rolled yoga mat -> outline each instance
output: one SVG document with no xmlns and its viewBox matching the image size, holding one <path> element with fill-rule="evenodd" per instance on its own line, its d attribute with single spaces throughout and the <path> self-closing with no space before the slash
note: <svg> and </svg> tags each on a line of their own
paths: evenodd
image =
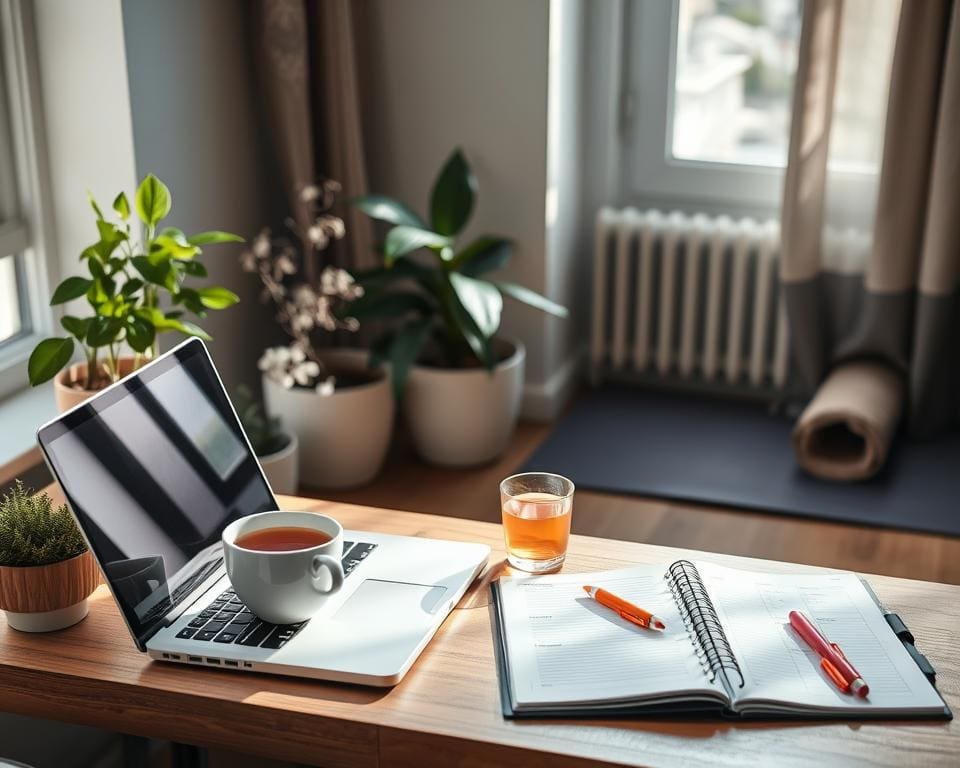
<svg viewBox="0 0 960 768">
<path fill-rule="evenodd" d="M 889 366 L 871 361 L 851 361 L 840 365 L 829 374 L 795 424 L 792 437 L 796 458 L 801 467 L 813 476 L 836 481 L 860 481 L 874 476 L 884 465 L 902 412 L 905 389 L 903 375 Z"/>
</svg>

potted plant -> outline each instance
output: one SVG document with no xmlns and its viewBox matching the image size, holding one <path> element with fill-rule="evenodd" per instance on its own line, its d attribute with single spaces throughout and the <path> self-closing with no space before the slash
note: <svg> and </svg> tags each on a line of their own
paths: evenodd
<svg viewBox="0 0 960 768">
<path fill-rule="evenodd" d="M 19 480 L 0 502 L 0 608 L 6 612 L 8 624 L 15 629 L 28 632 L 52 631 L 73 625 L 85 617 L 88 609 L 87 598 L 99 584 L 99 573 L 95 560 L 88 550 L 81 534 L 65 505 L 54 508 L 50 497 L 45 492 L 34 496 Z"/>
<path fill-rule="evenodd" d="M 66 315 L 59 320 L 67 336 L 44 339 L 36 346 L 28 362 L 29 381 L 34 387 L 55 377 L 54 385 L 58 408 L 62 413 L 151 360 L 159 352 L 158 336 L 169 331 L 210 339 L 200 327 L 183 318 L 186 312 L 202 319 L 208 310 L 223 309 L 237 303 L 237 295 L 221 286 L 187 284 L 187 278 L 204 279 L 208 273 L 199 258 L 203 245 L 243 241 L 239 236 L 220 231 L 207 231 L 189 237 L 176 227 L 157 228 L 171 209 L 172 199 L 168 188 L 151 173 L 140 183 L 135 196 L 135 210 L 144 230 L 139 242 L 131 224 L 131 208 L 124 191 L 117 195 L 112 205 L 117 222 L 107 221 L 98 203 L 90 196 L 99 238 L 79 255 L 88 275 L 67 277 L 55 290 L 50 303 L 54 306 L 84 298 L 92 311 L 85 317 Z M 84 353 L 84 361 L 68 367 L 78 343 Z M 170 308 L 161 308 L 161 297 L 167 297 Z"/>
<path fill-rule="evenodd" d="M 385 237 L 382 267 L 356 276 L 366 295 L 351 306 L 351 316 L 361 321 L 375 318 L 389 320 L 388 330 L 373 344 L 372 361 L 390 360 L 395 393 L 401 400 L 417 451 L 430 462 L 449 466 L 468 466 L 490 461 L 501 454 L 510 439 L 518 416 L 523 383 L 525 351 L 521 342 L 497 338 L 504 295 L 560 317 L 567 317 L 567 309 L 520 285 L 486 277 L 507 264 L 512 252 L 510 240 L 494 235 L 483 236 L 459 249 L 457 239 L 469 220 L 477 193 L 477 182 L 462 152 L 458 148 L 449 157 L 432 187 L 429 224 L 404 203 L 379 195 L 360 197 L 352 203 L 369 216 L 392 225 Z M 428 259 L 415 258 L 418 253 L 430 254 Z"/>
<path fill-rule="evenodd" d="M 244 269 L 257 275 L 263 286 L 262 296 L 275 304 L 277 322 L 291 340 L 288 345 L 266 349 L 259 362 L 267 411 L 283 420 L 296 433 L 299 443 L 299 475 L 302 483 L 318 487 L 341 488 L 358 486 L 370 481 L 380 470 L 391 438 L 394 408 L 388 377 L 382 366 L 367 367 L 367 353 L 361 350 L 321 348 L 320 342 L 337 330 L 356 331 L 359 322 L 349 314 L 349 306 L 364 293 L 347 271 L 330 265 L 321 267 L 321 256 L 331 242 L 345 235 L 344 221 L 330 212 L 340 188 L 336 182 L 327 180 L 301 188 L 299 196 L 311 223 L 304 232 L 291 218 L 286 221 L 287 232 L 275 236 L 268 228 L 261 231 L 241 257 Z"/>
<path fill-rule="evenodd" d="M 298 488 L 298 441 L 295 434 L 284 430 L 278 417 L 266 415 L 261 403 L 254 399 L 249 387 L 241 385 L 236 390 L 233 402 L 245 432 L 272 489 L 276 493 L 291 495 L 296 493 Z"/>
</svg>

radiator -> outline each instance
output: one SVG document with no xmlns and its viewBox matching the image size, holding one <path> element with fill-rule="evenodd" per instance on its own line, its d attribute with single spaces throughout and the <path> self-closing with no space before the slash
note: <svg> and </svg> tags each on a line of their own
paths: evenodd
<svg viewBox="0 0 960 768">
<path fill-rule="evenodd" d="M 638 210 L 602 208 L 596 218 L 591 353 L 591 371 L 594 382 L 609 378 L 645 380 L 669 386 L 691 386 L 775 398 L 788 384 L 788 333 L 778 280 L 779 233 L 777 223 Z"/>
</svg>

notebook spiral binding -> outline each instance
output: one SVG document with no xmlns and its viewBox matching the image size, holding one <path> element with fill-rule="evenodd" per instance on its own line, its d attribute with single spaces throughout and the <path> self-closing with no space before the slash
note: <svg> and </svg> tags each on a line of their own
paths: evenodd
<svg viewBox="0 0 960 768">
<path fill-rule="evenodd" d="M 733 653 L 714 606 L 705 588 L 700 575 L 694 564 L 686 560 L 680 560 L 673 563 L 665 576 L 691 638 L 695 638 L 694 644 L 700 663 L 712 683 L 720 670 L 733 671 L 739 679 L 739 688 L 744 687 L 745 682 L 740 666 Z"/>
</svg>

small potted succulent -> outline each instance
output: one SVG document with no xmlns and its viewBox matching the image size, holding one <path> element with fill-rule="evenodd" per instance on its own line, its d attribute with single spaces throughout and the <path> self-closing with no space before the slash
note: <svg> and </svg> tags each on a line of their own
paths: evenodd
<svg viewBox="0 0 960 768">
<path fill-rule="evenodd" d="M 255 399 L 248 387 L 241 385 L 236 390 L 233 402 L 245 432 L 272 489 L 276 493 L 291 495 L 296 493 L 298 488 L 298 440 L 296 434 L 284 430 L 278 417 L 266 415 L 260 402 Z"/>
<path fill-rule="evenodd" d="M 236 294 L 220 286 L 198 284 L 208 273 L 199 258 L 202 245 L 243 241 L 239 236 L 220 231 L 210 231 L 188 236 L 175 227 L 158 228 L 171 209 L 172 199 L 168 187 L 150 173 L 135 191 L 134 208 L 143 228 L 143 237 L 139 240 L 131 223 L 132 209 L 124 192 L 119 193 L 112 204 L 116 222 L 107 221 L 98 203 L 90 196 L 99 239 L 80 253 L 88 275 L 67 277 L 55 290 L 50 303 L 55 306 L 84 298 L 91 311 L 88 317 L 64 315 L 60 322 L 68 336 L 48 338 L 38 343 L 28 362 L 29 381 L 34 387 L 53 378 L 58 408 L 62 413 L 154 358 L 159 351 L 158 336 L 169 331 L 210 339 L 200 327 L 184 318 L 185 312 L 202 319 L 209 310 L 225 309 L 238 301 Z M 77 344 L 84 352 L 84 361 L 70 366 Z M 161 308 L 161 297 L 168 296 L 169 309 Z"/>
<path fill-rule="evenodd" d="M 51 498 L 45 493 L 35 495 L 18 480 L 0 502 L 0 609 L 5 611 L 8 624 L 15 629 L 27 632 L 51 631 L 71 626 L 85 617 L 88 609 L 87 598 L 99 584 L 99 569 L 65 504 L 54 508 Z"/>
<path fill-rule="evenodd" d="M 310 225 L 304 230 L 292 219 L 286 219 L 286 231 L 276 235 L 268 228 L 260 232 L 240 258 L 244 269 L 257 275 L 262 285 L 263 300 L 274 303 L 277 322 L 291 340 L 287 345 L 266 349 L 259 361 L 267 412 L 278 417 L 296 433 L 299 441 L 299 478 L 304 485 L 331 488 L 355 487 L 369 482 L 381 469 L 392 433 L 394 406 L 388 377 L 383 366 L 368 367 L 365 350 L 328 347 L 335 331 L 357 331 L 359 322 L 351 316 L 350 305 L 364 294 L 347 271 L 322 262 L 322 257 L 331 242 L 345 237 L 344 221 L 331 213 L 340 185 L 330 179 L 303 187 L 298 196 Z"/>
<path fill-rule="evenodd" d="M 366 294 L 351 306 L 351 315 L 358 320 L 387 319 L 388 329 L 373 345 L 371 361 L 390 360 L 395 394 L 400 397 L 417 451 L 431 463 L 449 466 L 468 466 L 491 461 L 502 453 L 511 437 L 518 416 L 524 376 L 525 349 L 521 343 L 498 337 L 504 295 L 559 317 L 567 317 L 567 309 L 522 286 L 487 276 L 507 264 L 513 252 L 509 239 L 488 234 L 459 249 L 456 241 L 472 214 L 478 184 L 461 150 L 452 153 L 435 181 L 431 195 L 429 223 L 403 203 L 377 194 L 354 199 L 353 204 L 372 218 L 391 224 L 383 248 L 384 266 L 356 276 Z"/>
</svg>

